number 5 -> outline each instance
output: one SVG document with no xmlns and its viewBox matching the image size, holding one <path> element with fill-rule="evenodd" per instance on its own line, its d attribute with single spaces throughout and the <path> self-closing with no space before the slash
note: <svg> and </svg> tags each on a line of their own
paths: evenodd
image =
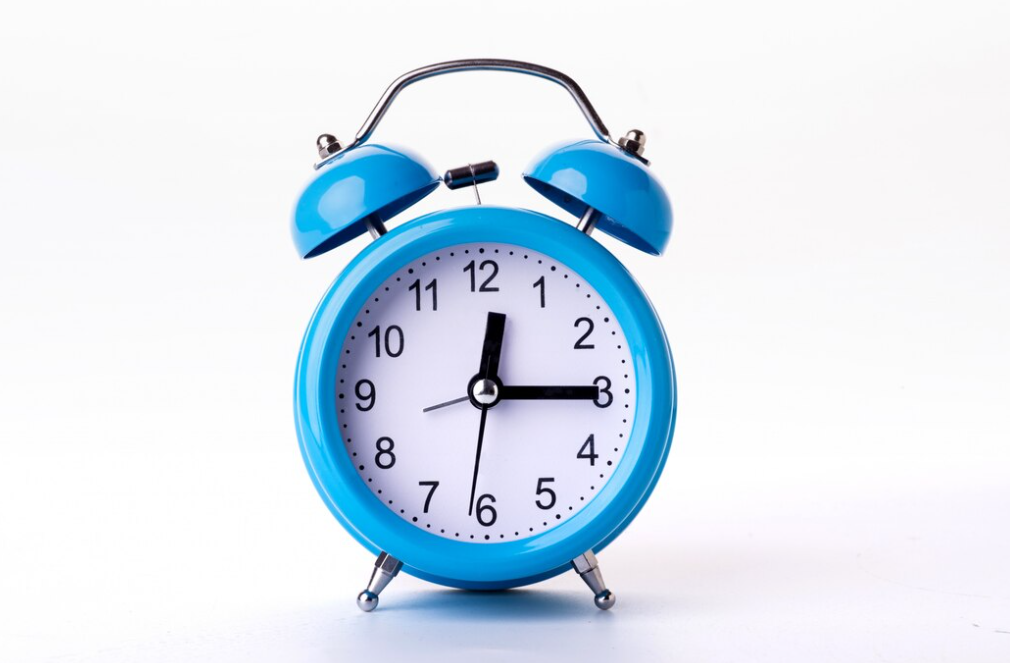
<svg viewBox="0 0 1010 663">
<path fill-rule="evenodd" d="M 549 488 L 544 487 L 544 483 L 554 482 L 555 478 L 540 478 L 538 481 L 536 493 L 539 496 L 544 494 L 549 495 L 549 503 L 544 504 L 537 498 L 536 504 L 540 509 L 545 510 L 551 509 L 556 503 L 557 497 L 555 492 Z"/>
</svg>

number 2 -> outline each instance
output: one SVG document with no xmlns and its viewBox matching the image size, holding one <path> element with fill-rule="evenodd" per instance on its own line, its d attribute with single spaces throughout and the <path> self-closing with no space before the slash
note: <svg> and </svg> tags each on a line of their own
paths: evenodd
<svg viewBox="0 0 1010 663">
<path fill-rule="evenodd" d="M 588 330 L 575 342 L 574 349 L 591 349 L 595 348 L 595 344 L 590 344 L 584 343 L 592 333 L 594 329 L 594 323 L 590 318 L 584 317 L 580 317 L 575 321 L 574 326 L 577 330 L 580 326 L 580 323 L 588 323 Z"/>
</svg>

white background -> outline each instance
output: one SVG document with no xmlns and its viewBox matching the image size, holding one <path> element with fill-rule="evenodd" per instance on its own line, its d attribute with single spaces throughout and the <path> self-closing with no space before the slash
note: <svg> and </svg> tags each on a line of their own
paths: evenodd
<svg viewBox="0 0 1010 663">
<path fill-rule="evenodd" d="M 3 661 L 358 660 L 510 659 L 748 661 L 1010 661 L 1010 121 L 1010 9 L 1004 2 L 414 3 L 110 2 L 10 3 L 0 17 L 0 655 Z M 569 574 L 526 590 L 490 595 L 449 591 L 403 576 L 390 586 L 377 613 L 362 615 L 353 604 L 373 561 L 332 519 L 310 485 L 297 451 L 290 405 L 294 360 L 304 325 L 328 283 L 367 241 L 365 237 L 314 261 L 299 262 L 288 237 L 289 209 L 312 168 L 315 135 L 327 130 L 348 140 L 391 79 L 420 64 L 472 56 L 513 57 L 557 67 L 579 81 L 615 134 L 634 127 L 648 131 L 647 155 L 673 198 L 677 221 L 669 253 L 657 260 L 600 237 L 638 276 L 665 321 L 677 361 L 681 400 L 673 456 L 649 506 L 600 560 L 619 606 L 599 614 L 580 580 Z M 492 157 L 502 166 L 501 180 L 482 189 L 485 201 L 556 212 L 520 181 L 525 161 L 551 141 L 590 134 L 563 90 L 531 78 L 485 73 L 429 80 L 403 94 L 374 138 L 415 147 L 441 169 Z M 470 192 L 438 190 L 416 212 L 469 203 Z"/>
</svg>

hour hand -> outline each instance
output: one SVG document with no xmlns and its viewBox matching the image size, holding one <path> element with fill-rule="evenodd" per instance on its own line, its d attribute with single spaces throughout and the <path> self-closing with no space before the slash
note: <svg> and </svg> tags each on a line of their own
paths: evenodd
<svg viewBox="0 0 1010 663">
<path fill-rule="evenodd" d="M 525 386 L 505 385 L 500 388 L 500 399 L 505 400 L 599 400 L 599 386 Z"/>
<path fill-rule="evenodd" d="M 488 312 L 486 330 L 482 348 L 482 352 L 478 374 L 482 379 L 493 379 L 497 378 L 502 348 L 506 317 L 504 313 Z"/>
</svg>

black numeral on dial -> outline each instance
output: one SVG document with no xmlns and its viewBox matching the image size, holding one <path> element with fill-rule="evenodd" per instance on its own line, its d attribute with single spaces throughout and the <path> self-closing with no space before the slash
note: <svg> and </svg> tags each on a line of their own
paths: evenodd
<svg viewBox="0 0 1010 663">
<path fill-rule="evenodd" d="M 395 445 L 393 440 L 388 437 L 381 437 L 376 441 L 376 445 L 377 452 L 374 458 L 376 466 L 381 469 L 390 469 L 395 465 L 396 457 L 393 451 Z"/>
<path fill-rule="evenodd" d="M 492 260 L 483 260 L 477 268 L 475 261 L 471 260 L 464 268 L 464 272 L 469 272 L 470 276 L 470 288 L 471 292 L 497 292 L 500 288 L 489 285 L 497 275 L 499 270 L 498 264 Z M 486 269 L 490 270 L 489 275 L 477 289 L 477 271 L 480 271 L 482 275 Z"/>
<path fill-rule="evenodd" d="M 591 466 L 595 466 L 595 462 L 599 455 L 595 453 L 595 437 L 592 433 L 587 439 L 580 449 L 577 455 L 577 458 L 582 459 L 588 459 Z"/>
<path fill-rule="evenodd" d="M 375 355 L 377 358 L 382 356 L 383 349 L 389 357 L 396 358 L 402 354 L 404 347 L 404 335 L 402 329 L 398 326 L 392 325 L 386 328 L 384 335 L 380 333 L 380 328 L 378 325 L 367 334 L 369 338 L 375 337 Z"/>
<path fill-rule="evenodd" d="M 574 326 L 577 330 L 584 322 L 588 327 L 586 331 L 574 344 L 574 349 L 591 349 L 595 348 L 595 345 L 590 343 L 584 343 L 592 333 L 594 329 L 594 323 L 590 318 L 584 317 L 580 317 L 575 321 Z"/>
<path fill-rule="evenodd" d="M 479 524 L 485 527 L 489 527 L 493 526 L 497 519 L 497 513 L 492 504 L 496 502 L 495 498 L 490 494 L 484 494 L 479 497 L 476 504 L 476 518 Z M 485 500 L 489 501 L 491 504 L 484 504 Z"/>
<path fill-rule="evenodd" d="M 539 288 L 540 307 L 545 309 L 545 279 L 542 275 L 538 280 L 534 282 L 533 287 L 535 288 Z"/>
<path fill-rule="evenodd" d="M 371 410 L 375 404 L 375 385 L 369 379 L 362 379 L 357 382 L 355 386 L 355 396 L 362 402 L 368 404 L 356 403 L 355 406 L 358 410 L 363 412 Z"/>
<path fill-rule="evenodd" d="M 422 311 L 422 289 L 420 279 L 416 279 L 407 289 L 415 292 L 415 303 L 416 311 Z M 437 311 L 437 279 L 433 279 L 430 283 L 423 287 L 424 292 L 431 291 L 431 299 L 432 311 Z"/>
<path fill-rule="evenodd" d="M 536 493 L 539 496 L 548 495 L 549 502 L 544 504 L 538 496 L 536 504 L 541 510 L 549 510 L 556 504 L 557 498 L 556 493 L 551 489 L 544 486 L 544 484 L 554 482 L 555 478 L 540 478 L 538 481 Z"/>
<path fill-rule="evenodd" d="M 604 376 L 600 376 L 594 379 L 593 383 L 599 387 L 599 396 L 594 402 L 595 405 L 600 408 L 608 408 L 613 402 L 613 395 L 609 388 L 612 386 L 610 379 Z M 603 400 L 604 395 L 606 395 L 606 400 Z"/>
<path fill-rule="evenodd" d="M 428 513 L 431 499 L 439 485 L 439 481 L 420 481 L 418 486 L 425 487 L 429 487 L 429 491 L 426 497 L 423 508 L 423 513 Z"/>
</svg>

